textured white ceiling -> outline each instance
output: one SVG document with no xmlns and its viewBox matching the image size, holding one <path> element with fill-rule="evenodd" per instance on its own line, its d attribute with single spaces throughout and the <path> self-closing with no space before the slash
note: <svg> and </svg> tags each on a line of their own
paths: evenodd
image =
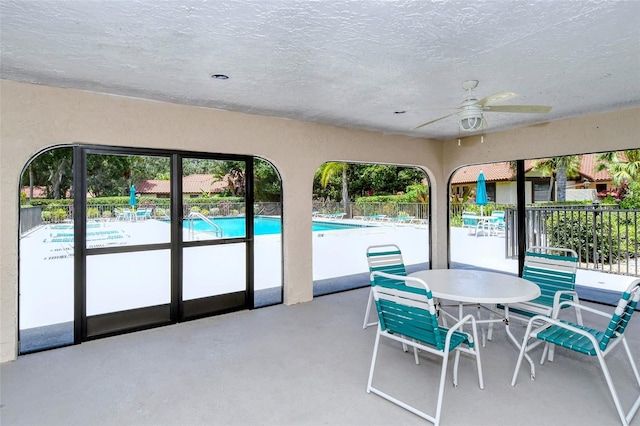
<svg viewBox="0 0 640 426">
<path fill-rule="evenodd" d="M 446 1 L 369 1 L 225 0 L 203 1 L 1 0 L 0 5 L 1 78 L 200 106 L 334 124 L 339 126 L 440 139 L 457 138 L 460 134 L 455 116 L 414 131 L 412 127 L 448 113 L 427 108 L 458 106 L 464 99 L 463 80 L 480 80 L 476 93 L 479 98 L 505 89 L 522 95 L 506 103 L 553 105 L 552 111 L 545 115 L 488 113 L 488 132 L 640 105 L 640 1 L 566 1 L 556 0 Z M 210 73 L 227 74 L 230 78 L 224 81 L 211 79 Z M 393 114 L 399 110 L 409 110 L 404 114 Z"/>
</svg>

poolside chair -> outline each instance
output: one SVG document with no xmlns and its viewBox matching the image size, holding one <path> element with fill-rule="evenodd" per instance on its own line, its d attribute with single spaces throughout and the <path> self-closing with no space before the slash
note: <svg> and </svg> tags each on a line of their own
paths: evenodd
<svg viewBox="0 0 640 426">
<path fill-rule="evenodd" d="M 397 245 L 393 244 L 386 244 L 384 245 L 376 245 L 368 247 L 366 253 L 369 269 L 369 273 L 379 271 L 397 275 L 406 276 L 406 271 L 401 251 Z M 371 309 L 374 304 L 373 299 L 373 290 L 370 290 L 363 325 L 363 330 L 369 326 L 376 325 L 377 321 L 368 322 L 371 313 Z M 370 281 L 370 282 L 373 287 L 373 281 Z"/>
<path fill-rule="evenodd" d="M 376 245 L 368 247 L 367 252 L 367 257 L 370 273 L 375 272 L 383 272 L 397 275 L 406 276 L 406 271 L 400 248 L 394 244 L 387 244 L 385 245 Z M 363 330 L 370 326 L 378 324 L 377 321 L 368 322 L 370 317 L 371 311 L 374 304 L 373 293 L 374 277 L 370 274 L 370 282 L 372 287 L 370 291 L 363 323 Z M 418 349 L 414 347 L 414 355 L 415 363 L 419 365 Z M 407 344 L 403 344 L 403 351 L 408 352 Z M 378 277 L 377 280 L 385 280 L 382 278 Z"/>
<path fill-rule="evenodd" d="M 534 246 L 526 252 L 522 278 L 533 282 L 539 286 L 541 293 L 539 297 L 531 301 L 516 303 L 499 307 L 505 309 L 505 314 L 512 318 L 525 321 L 536 315 L 551 316 L 553 308 L 561 302 L 570 300 L 579 305 L 579 298 L 575 288 L 575 284 L 578 259 L 577 254 L 574 250 L 561 248 Z M 583 324 L 580 309 L 575 310 L 577 324 Z M 549 356 L 553 357 L 553 346 L 551 346 Z M 489 340 L 492 332 L 491 324 L 489 328 Z M 516 314 L 513 318 L 508 314 Z"/>
<path fill-rule="evenodd" d="M 575 283 L 578 259 L 575 250 L 560 248 L 535 246 L 530 248 L 526 253 L 522 278 L 536 283 L 541 291 L 541 296 L 531 301 L 511 304 L 508 307 L 509 312 L 527 317 L 525 321 L 535 315 L 542 315 L 551 316 L 553 307 L 562 301 L 571 300 L 579 304 L 579 299 L 575 287 Z M 575 315 L 578 323 L 582 322 L 581 315 L 578 308 Z"/>
<path fill-rule="evenodd" d="M 131 218 L 131 211 L 128 209 L 124 208 L 120 209 L 117 208 L 113 210 L 116 218 L 116 220 L 130 220 Z"/>
<path fill-rule="evenodd" d="M 497 235 L 501 232 L 504 233 L 506 229 L 505 221 L 504 219 L 505 215 L 505 211 L 501 210 L 494 210 L 491 215 L 491 224 L 493 232 Z"/>
<path fill-rule="evenodd" d="M 455 352 L 453 375 L 453 383 L 457 388 L 457 375 L 460 353 L 463 352 L 475 356 L 479 387 L 484 389 L 480 355 L 474 344 L 477 340 L 477 332 L 475 318 L 469 314 L 449 329 L 439 325 L 430 289 L 424 281 L 416 278 L 375 271 L 371 274 L 372 284 L 372 291 L 379 319 L 379 325 L 376 336 L 367 387 L 367 393 L 372 392 L 388 400 L 437 425 L 439 424 L 448 362 L 450 353 Z M 441 357 L 442 361 L 436 410 L 433 416 L 417 409 L 372 386 L 381 336 Z M 466 322 L 471 324 L 472 334 L 459 331 Z"/>
<path fill-rule="evenodd" d="M 546 351 L 547 344 L 551 344 L 575 351 L 584 355 L 597 356 L 601 368 L 622 424 L 628 425 L 640 407 L 640 393 L 629 411 L 625 414 L 619 399 L 611 376 L 604 358 L 621 342 L 624 347 L 640 391 L 640 375 L 636 364 L 632 357 L 624 332 L 637 305 L 640 298 L 640 278 L 631 283 L 623 294 L 615 309 L 613 315 L 570 301 L 564 301 L 555 307 L 551 318 L 541 315 L 535 316 L 529 320 L 523 342 L 512 379 L 511 385 L 515 386 L 524 354 L 544 342 Z M 583 325 L 557 319 L 561 308 L 572 306 L 610 319 L 607 330 L 599 330 L 587 327 Z M 535 366 L 531 364 L 531 379 L 535 380 Z M 539 339 L 530 345 L 527 344 L 531 338 Z M 542 322 L 541 326 L 533 329 L 535 322 Z M 545 357 L 543 352 L 541 364 Z"/>
</svg>

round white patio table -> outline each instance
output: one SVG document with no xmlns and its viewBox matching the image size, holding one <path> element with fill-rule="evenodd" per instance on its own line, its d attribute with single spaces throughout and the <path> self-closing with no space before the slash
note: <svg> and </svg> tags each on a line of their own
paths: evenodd
<svg viewBox="0 0 640 426">
<path fill-rule="evenodd" d="M 461 302 L 472 303 L 497 304 L 505 304 L 529 301 L 540 296 L 540 290 L 537 285 L 527 280 L 511 275 L 488 271 L 455 269 L 435 269 L 419 271 L 408 275 L 408 276 L 421 279 L 427 283 L 434 297 Z"/>
<path fill-rule="evenodd" d="M 532 300 L 540 296 L 540 289 L 535 283 L 513 275 L 477 270 L 449 269 L 433 269 L 431 270 L 424 270 L 408 274 L 408 276 L 421 279 L 427 284 L 434 298 L 450 300 L 459 302 L 459 318 L 463 318 L 463 303 L 469 303 L 495 305 L 499 304 L 504 305 Z M 476 323 L 483 323 L 504 322 L 506 333 L 519 350 L 521 345 L 511 332 L 509 326 L 508 310 L 503 314 L 499 314 L 497 318 L 490 317 L 486 320 L 477 320 Z M 526 359 L 533 365 L 533 361 L 530 357 Z M 491 341 L 491 330 L 488 337 Z"/>
</svg>

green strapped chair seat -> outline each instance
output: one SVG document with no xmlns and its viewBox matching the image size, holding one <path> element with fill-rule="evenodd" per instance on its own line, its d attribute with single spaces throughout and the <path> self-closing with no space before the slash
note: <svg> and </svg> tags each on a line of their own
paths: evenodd
<svg viewBox="0 0 640 426">
<path fill-rule="evenodd" d="M 545 342 L 545 352 L 549 344 L 565 348 L 586 355 L 597 357 L 622 424 L 628 425 L 640 407 L 640 375 L 636 364 L 632 356 L 624 334 L 625 329 L 640 299 L 640 278 L 631 283 L 622 296 L 612 316 L 601 311 L 570 301 L 564 301 L 554 308 L 551 318 L 542 315 L 534 316 L 529 320 L 523 342 L 512 379 L 511 385 L 515 386 L 524 354 L 541 344 Z M 629 411 L 625 413 L 622 407 L 606 363 L 605 358 L 620 342 L 624 347 L 638 386 L 639 394 Z M 580 309 L 611 319 L 606 330 L 593 329 L 580 324 L 557 319 L 561 307 L 572 307 Z M 531 380 L 535 379 L 535 366 L 531 364 Z M 530 345 L 528 343 L 530 339 L 539 339 Z M 544 352 L 540 363 L 544 363 Z M 554 360 L 551 355 L 550 361 Z"/>
<path fill-rule="evenodd" d="M 372 291 L 379 320 L 367 387 L 367 393 L 372 392 L 438 425 L 440 418 L 448 361 L 451 351 L 455 352 L 453 383 L 457 387 L 457 371 L 461 351 L 475 356 L 476 360 L 479 386 L 483 390 L 483 379 L 480 355 L 474 343 L 477 339 L 477 328 L 473 315 L 468 315 L 449 329 L 439 325 L 434 303 L 430 289 L 424 281 L 416 278 L 374 271 L 371 275 Z M 435 416 L 429 415 L 372 386 L 381 336 L 391 339 L 443 358 Z M 464 323 L 471 323 L 472 334 L 461 331 Z"/>
</svg>

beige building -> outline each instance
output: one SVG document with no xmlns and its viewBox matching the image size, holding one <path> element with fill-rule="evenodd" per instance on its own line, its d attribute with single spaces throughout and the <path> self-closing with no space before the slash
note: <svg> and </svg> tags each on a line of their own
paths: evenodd
<svg viewBox="0 0 640 426">
<path fill-rule="evenodd" d="M 387 163 L 420 167 L 428 174 L 431 191 L 431 263 L 434 268 L 447 268 L 449 247 L 447 223 L 450 176 L 462 166 L 555 156 L 637 148 L 640 131 L 640 107 L 552 122 L 545 125 L 494 133 L 485 137 L 483 143 L 476 137 L 463 138 L 460 146 L 454 141 L 438 141 L 343 128 L 327 125 L 179 105 L 1 80 L 0 120 L 1 172 L 0 194 L 3 200 L 0 210 L 0 288 L 1 336 L 0 361 L 9 361 L 17 357 L 18 267 L 18 209 L 21 174 L 29 159 L 44 149 L 61 144 L 77 143 L 112 146 L 172 149 L 178 148 L 192 151 L 253 155 L 269 160 L 281 175 L 283 191 L 283 268 L 284 304 L 289 305 L 309 301 L 313 298 L 311 221 L 313 176 L 320 165 L 328 161 Z"/>
</svg>

